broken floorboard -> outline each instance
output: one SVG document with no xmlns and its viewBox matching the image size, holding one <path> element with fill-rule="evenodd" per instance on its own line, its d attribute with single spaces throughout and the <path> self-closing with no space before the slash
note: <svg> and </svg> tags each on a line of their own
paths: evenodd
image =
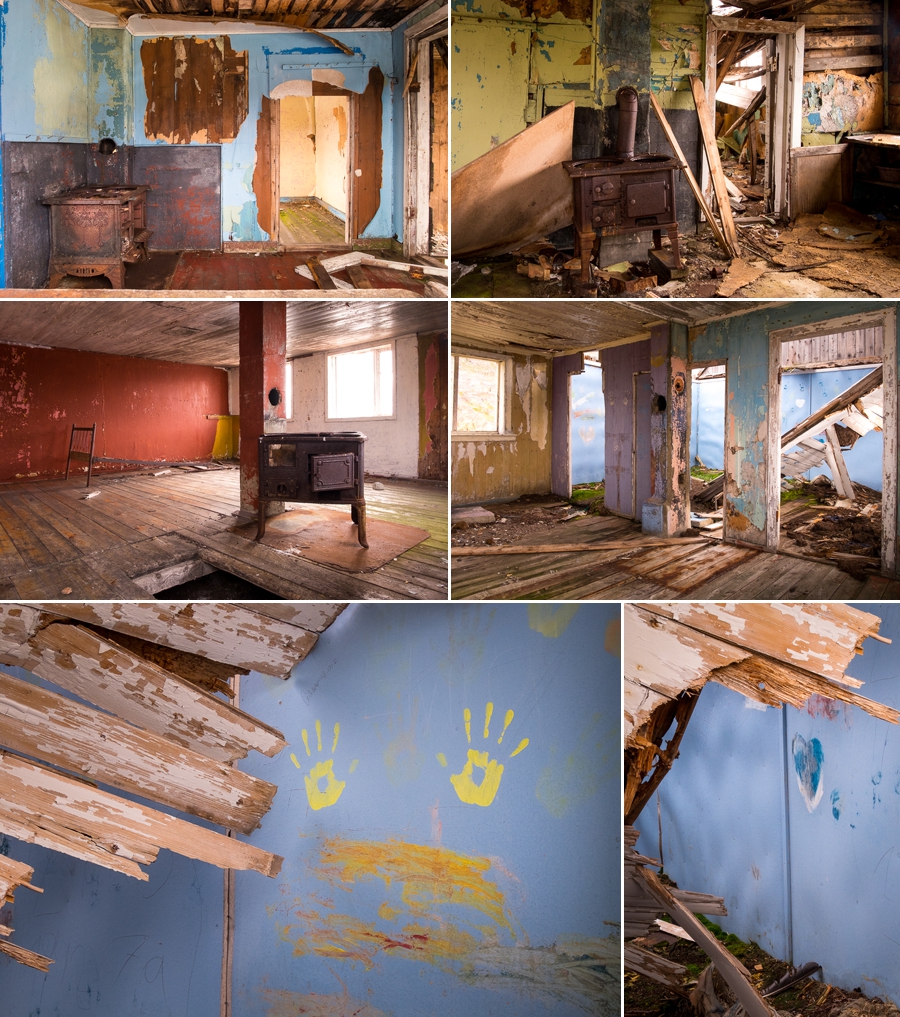
<svg viewBox="0 0 900 1017">
<path fill-rule="evenodd" d="M 84 500 L 84 487 L 70 481 L 48 481 L 0 486 L 0 600 L 143 600 L 160 591 L 220 569 L 248 581 L 281 598 L 293 600 L 445 599 L 447 595 L 447 485 L 430 481 L 384 479 L 381 492 L 366 484 L 368 517 L 420 527 L 432 536 L 371 573 L 351 573 L 246 539 L 232 532 L 239 505 L 239 471 L 226 470 L 159 477 L 140 475 L 96 478 L 93 485 L 100 495 Z"/>
<path fill-rule="evenodd" d="M 861 582 L 831 565 L 711 541 L 701 544 L 691 541 L 661 546 L 649 546 L 637 522 L 610 516 L 576 519 L 560 527 L 552 537 L 541 537 L 545 544 L 597 543 L 597 550 L 520 555 L 452 556 L 452 599 L 582 599 L 605 600 L 741 599 L 843 600 L 870 599 L 878 584 Z M 614 548 L 604 549 L 604 542 L 616 543 Z"/>
</svg>

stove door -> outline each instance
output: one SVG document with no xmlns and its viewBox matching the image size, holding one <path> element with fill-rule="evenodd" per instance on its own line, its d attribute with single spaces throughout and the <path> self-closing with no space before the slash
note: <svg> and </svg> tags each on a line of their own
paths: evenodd
<svg viewBox="0 0 900 1017">
<path fill-rule="evenodd" d="M 310 473 L 313 492 L 335 490 L 350 489 L 356 487 L 356 455 L 352 453 L 331 455 L 310 455 Z"/>
<path fill-rule="evenodd" d="M 637 218 L 662 215 L 668 211 L 668 187 L 664 178 L 646 182 L 630 184 L 626 189 L 626 213 L 629 218 Z"/>
</svg>

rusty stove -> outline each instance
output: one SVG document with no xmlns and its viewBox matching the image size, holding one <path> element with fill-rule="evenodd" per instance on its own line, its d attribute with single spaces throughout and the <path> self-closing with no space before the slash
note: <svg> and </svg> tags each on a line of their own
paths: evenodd
<svg viewBox="0 0 900 1017">
<path fill-rule="evenodd" d="M 357 525 L 359 545 L 367 549 L 366 530 L 366 511 L 364 491 L 364 444 L 367 436 L 359 432 L 320 432 L 314 433 L 272 434 L 259 437 L 259 504 L 257 541 L 265 534 L 266 521 L 265 508 L 269 501 L 304 502 L 322 504 L 351 504 L 351 520 Z"/>
<path fill-rule="evenodd" d="M 618 91 L 619 124 L 616 156 L 564 162 L 564 166 L 572 179 L 574 191 L 574 223 L 577 236 L 575 252 L 582 262 L 578 289 L 583 292 L 595 291 L 589 264 L 595 238 L 652 230 L 655 251 L 662 248 L 662 230 L 666 231 L 671 242 L 674 267 L 681 268 L 675 201 L 675 174 L 679 162 L 665 155 L 634 156 L 638 103 L 638 92 L 628 85 Z"/>
<path fill-rule="evenodd" d="M 146 185 L 94 185 L 81 187 L 42 200 L 51 207 L 51 248 L 49 272 L 49 284 L 52 289 L 68 274 L 83 277 L 107 275 L 114 288 L 124 288 L 125 264 L 148 257 L 146 245 L 153 232 L 146 227 L 145 198 L 150 188 Z"/>
</svg>

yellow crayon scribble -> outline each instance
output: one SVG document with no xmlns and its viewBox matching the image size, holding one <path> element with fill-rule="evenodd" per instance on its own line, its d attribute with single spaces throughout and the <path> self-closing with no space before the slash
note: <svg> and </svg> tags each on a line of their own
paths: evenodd
<svg viewBox="0 0 900 1017">
<path fill-rule="evenodd" d="M 489 737 L 489 728 L 493 710 L 493 702 L 487 702 L 485 710 L 485 716 L 484 731 L 483 736 L 485 740 Z"/>
<path fill-rule="evenodd" d="M 549 638 L 558 638 L 566 630 L 579 609 L 579 605 L 573 604 L 554 605 L 550 604 L 533 604 L 528 607 L 529 628 Z"/>
<path fill-rule="evenodd" d="M 445 754 L 439 751 L 436 755 L 437 760 L 442 767 L 446 767 L 448 764 L 447 759 Z"/>
</svg>

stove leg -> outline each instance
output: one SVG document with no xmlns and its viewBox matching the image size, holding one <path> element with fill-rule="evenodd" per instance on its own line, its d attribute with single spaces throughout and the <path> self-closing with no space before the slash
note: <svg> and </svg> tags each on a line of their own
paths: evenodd
<svg viewBox="0 0 900 1017">
<path fill-rule="evenodd" d="M 596 295 L 596 285 L 593 280 L 591 265 L 591 260 L 596 233 L 592 230 L 576 233 L 578 253 L 581 261 L 581 269 L 579 278 L 575 286 L 575 293 L 582 296 Z"/>
<path fill-rule="evenodd" d="M 358 528 L 358 542 L 364 548 L 368 548 L 368 544 L 366 534 L 366 506 L 364 500 L 352 505 L 351 516 Z"/>
<path fill-rule="evenodd" d="M 678 230 L 677 226 L 667 229 L 667 234 L 669 238 L 673 255 L 675 267 L 679 268 L 683 267 L 680 256 Z"/>
<path fill-rule="evenodd" d="M 653 230 L 652 237 L 653 235 L 653 246 L 655 250 L 660 250 L 662 247 L 662 230 Z"/>
<path fill-rule="evenodd" d="M 266 527 L 266 507 L 264 502 L 260 501 L 258 511 L 258 525 L 256 539 L 257 541 L 261 540 L 265 533 Z"/>
</svg>

